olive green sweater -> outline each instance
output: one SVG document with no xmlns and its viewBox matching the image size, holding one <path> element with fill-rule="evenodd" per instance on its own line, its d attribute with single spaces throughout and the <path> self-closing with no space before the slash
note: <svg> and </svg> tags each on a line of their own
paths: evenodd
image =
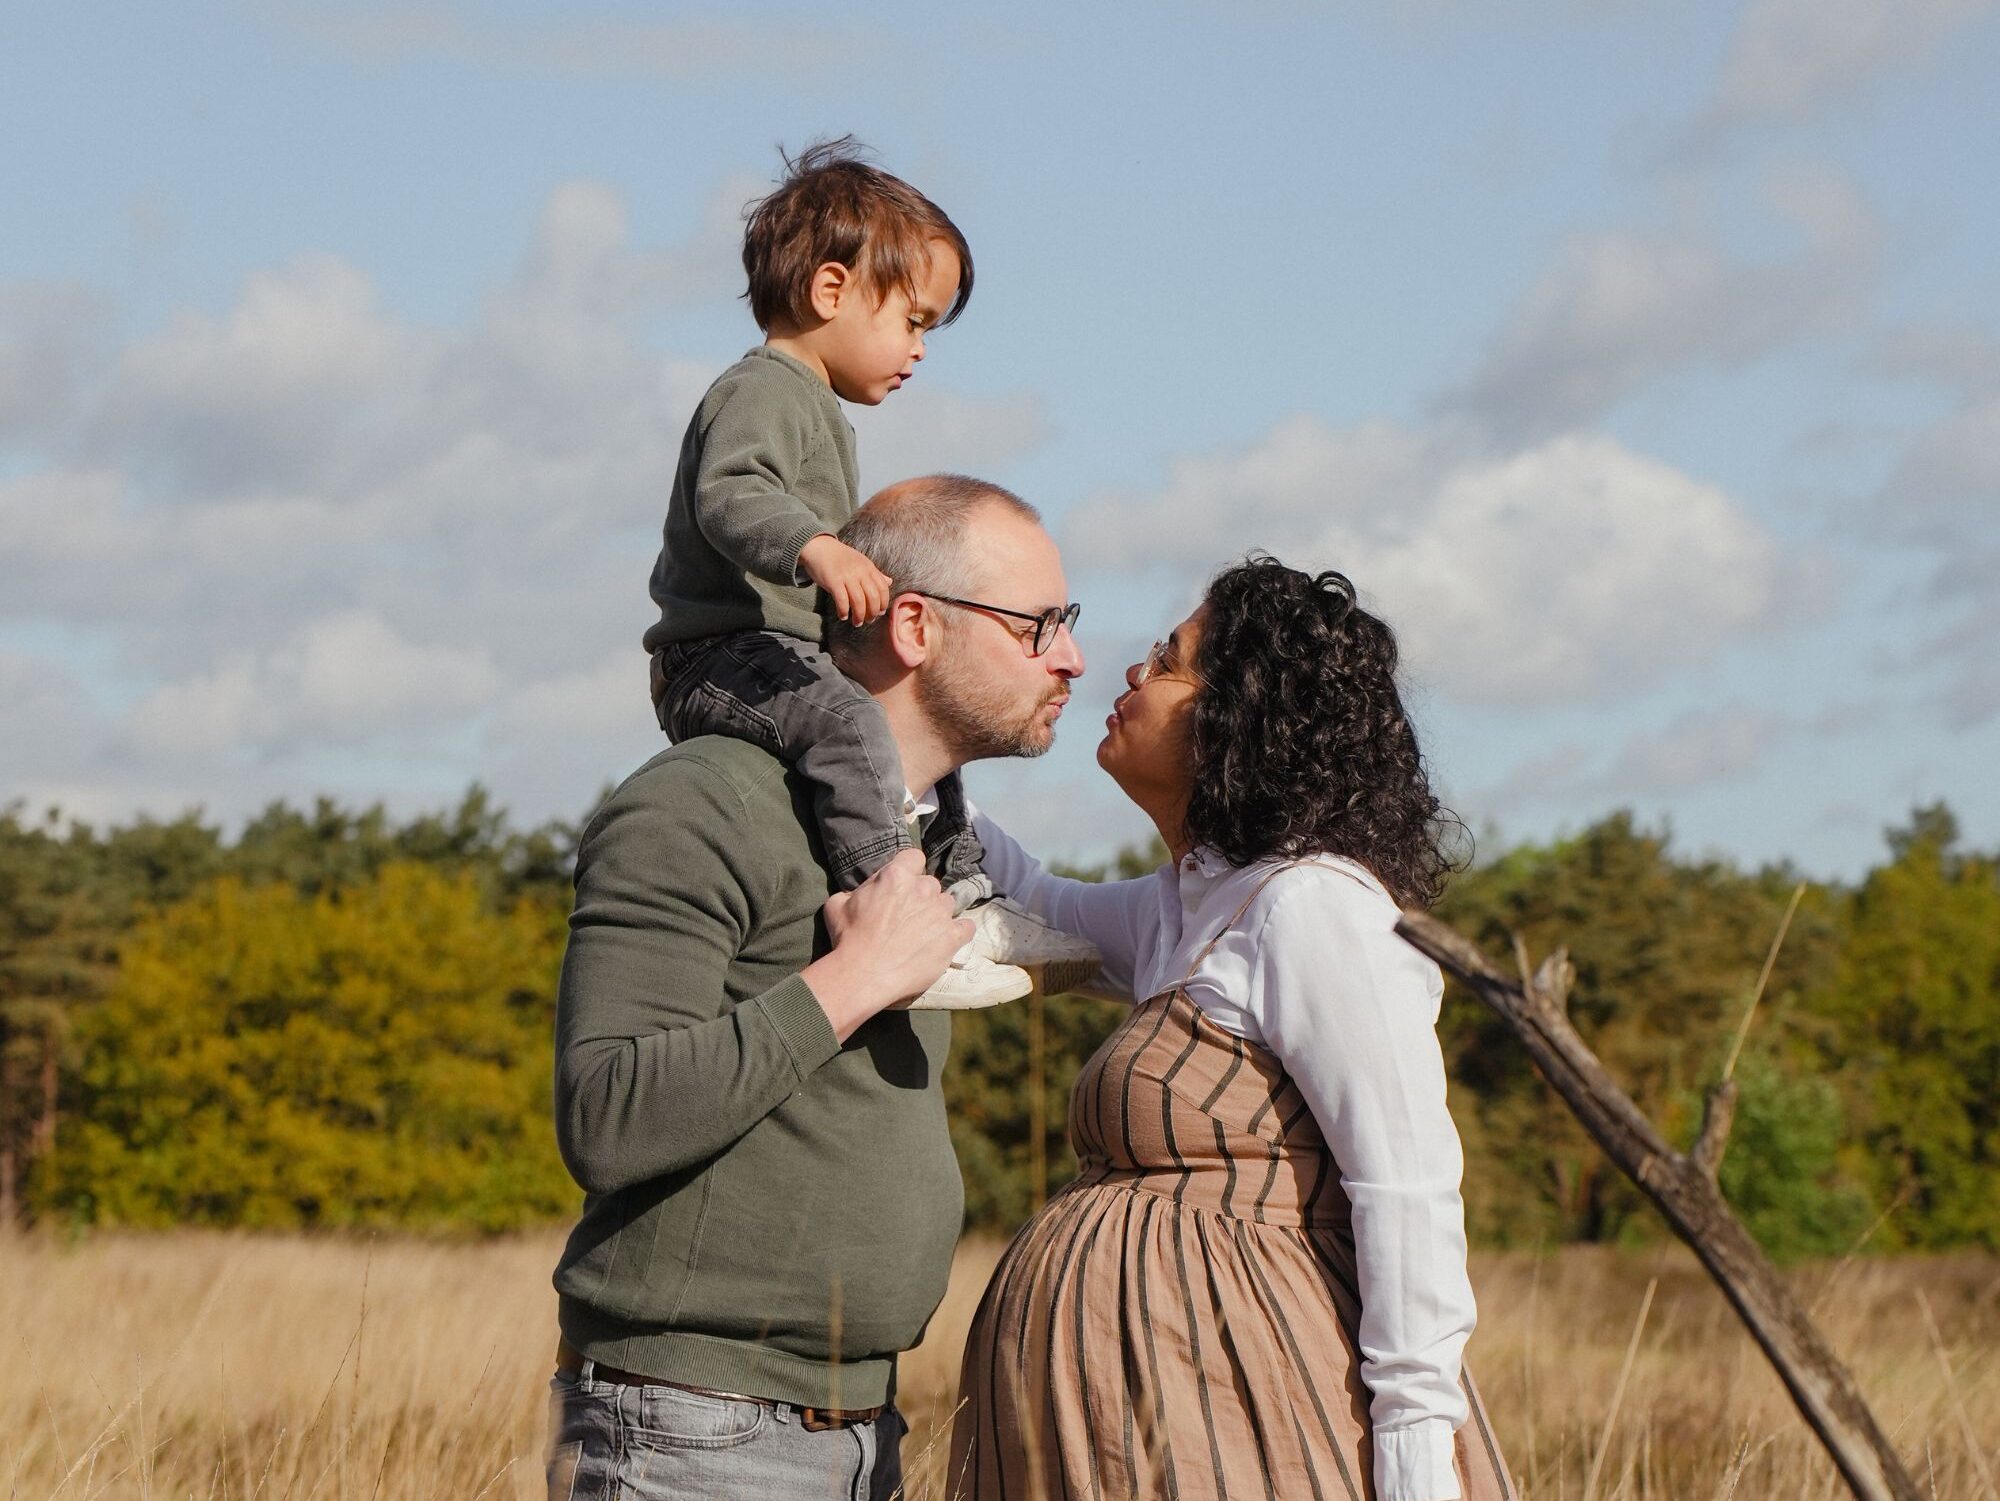
<svg viewBox="0 0 2000 1501">
<path fill-rule="evenodd" d="M 838 532 L 859 506 L 859 483 L 853 432 L 831 388 L 802 362 L 766 346 L 758 346 L 718 377 L 700 403 L 684 437 L 649 590 L 661 616 L 643 636 L 648 653 L 673 642 L 751 630 L 773 631 L 818 644 L 817 588 L 798 569 L 800 551 L 814 536 Z"/>
<path fill-rule="evenodd" d="M 814 1406 L 871 1407 L 889 1397 L 896 1353 L 915 1344 L 943 1294 L 962 1215 L 962 1185 L 950 1144 L 940 1085 L 951 1033 L 948 1014 L 895 1011 L 870 1019 L 842 1046 L 799 971 L 827 946 L 817 913 L 832 889 L 821 863 L 810 788 L 768 754 L 744 742 L 704 736 L 665 750 L 623 783 L 591 821 L 578 852 L 575 905 L 557 1010 L 556 1128 L 565 1161 L 588 1196 L 555 1275 L 563 1333 L 591 1359 L 669 1381 Z M 951 836 L 933 824 L 927 844 Z"/>
</svg>

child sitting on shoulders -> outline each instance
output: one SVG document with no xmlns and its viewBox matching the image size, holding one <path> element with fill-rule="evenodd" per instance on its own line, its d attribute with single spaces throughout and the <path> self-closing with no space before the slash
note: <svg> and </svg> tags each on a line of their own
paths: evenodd
<svg viewBox="0 0 2000 1501">
<path fill-rule="evenodd" d="M 743 252 L 751 311 L 767 338 L 714 381 L 688 424 L 649 590 L 661 617 L 646 633 L 655 715 L 675 741 L 710 732 L 751 740 L 785 760 L 812 783 L 829 872 L 842 890 L 858 885 L 914 839 L 900 759 L 883 712 L 821 651 L 821 605 L 852 625 L 873 620 L 890 605 L 891 578 L 834 535 L 860 505 L 854 435 L 838 401 L 877 405 L 906 381 L 925 354 L 925 335 L 959 316 L 973 289 L 973 260 L 963 235 L 939 208 L 910 185 L 864 162 L 852 137 L 812 146 L 787 163 L 783 182 L 748 213 Z M 1027 993 L 1050 960 L 1074 974 L 1095 952 L 1001 902 L 979 871 L 975 847 L 953 852 L 941 878 L 980 928 L 979 936 L 917 1005 L 948 1010 L 995 1004 Z"/>
</svg>

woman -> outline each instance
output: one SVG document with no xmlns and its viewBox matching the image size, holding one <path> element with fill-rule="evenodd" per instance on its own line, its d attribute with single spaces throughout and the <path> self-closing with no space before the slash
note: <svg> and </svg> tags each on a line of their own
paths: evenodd
<svg viewBox="0 0 2000 1501">
<path fill-rule="evenodd" d="M 1474 1322 L 1458 1189 L 1462 1163 L 1434 1029 L 1443 982 L 1437 968 L 1392 933 L 1398 903 L 1428 905 L 1449 868 L 1435 799 L 1395 686 L 1395 638 L 1336 572 L 1312 577 L 1259 556 L 1216 577 L 1199 608 L 1126 675 L 1098 761 L 1155 823 L 1174 860 L 1150 879 L 1096 885 L 1050 877 L 997 827 L 981 821 L 989 871 L 1012 896 L 1103 950 L 1106 986 L 1144 999 L 1083 1068 L 1070 1099 L 1070 1132 L 1082 1172 L 1021 1231 L 995 1271 L 967 1343 L 952 1449 L 950 1493 L 970 1498 L 1182 1496 L 1493 1501 L 1515 1495 L 1460 1356 Z"/>
</svg>

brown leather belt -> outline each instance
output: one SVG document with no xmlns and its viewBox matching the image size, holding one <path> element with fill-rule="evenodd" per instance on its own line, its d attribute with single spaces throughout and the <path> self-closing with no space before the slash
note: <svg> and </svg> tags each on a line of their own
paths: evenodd
<svg viewBox="0 0 2000 1501">
<path fill-rule="evenodd" d="M 745 1402 L 772 1409 L 791 1407 L 798 1413 L 801 1428 L 813 1432 L 842 1429 L 874 1421 L 888 1411 L 888 1403 L 862 1409 L 838 1409 L 798 1406 L 770 1399 L 709 1389 L 612 1367 L 600 1362 L 593 1365 L 592 1379 L 616 1385 L 669 1388 L 715 1399 Z M 564 1338 L 559 1340 L 556 1363 L 558 1372 L 568 1375 L 577 1375 L 587 1358 Z"/>
</svg>

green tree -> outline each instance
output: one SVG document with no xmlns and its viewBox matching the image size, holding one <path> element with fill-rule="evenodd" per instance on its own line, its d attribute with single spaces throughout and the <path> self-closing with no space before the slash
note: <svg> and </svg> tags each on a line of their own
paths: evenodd
<svg viewBox="0 0 2000 1501">
<path fill-rule="evenodd" d="M 1672 1137 L 1692 1134 L 1688 1103 L 1718 1066 L 1797 879 L 1781 869 L 1747 876 L 1718 861 L 1682 862 L 1670 857 L 1668 835 L 1640 828 L 1629 813 L 1617 813 L 1550 847 L 1520 847 L 1459 877 L 1438 912 L 1495 955 L 1508 955 L 1517 932 L 1537 959 L 1566 944 L 1577 972 L 1570 1010 L 1579 1029 L 1618 1081 Z M 1454 984 L 1439 1028 L 1454 1088 L 1453 1103 L 1467 1146 L 1466 1198 L 1471 1231 L 1484 1242 L 1531 1244 L 1655 1234 L 1651 1212 L 1532 1069 L 1506 1025 Z M 1791 1046 L 1793 1001 L 1826 983 L 1836 960 L 1835 910 L 1821 891 L 1802 907 L 1772 978 L 1762 1028 L 1782 1027 Z"/>
<path fill-rule="evenodd" d="M 1074 1177 L 1078 1167 L 1066 1137 L 1069 1091 L 1079 1069 L 1128 1011 L 1125 1005 L 1068 995 L 1020 1002 L 960 1016 L 954 1022 L 951 1065 L 944 1080 L 951 1135 L 965 1181 L 967 1223 L 1008 1230 L 1022 1223 L 1038 1205 L 1037 1192 L 1052 1192 Z M 1035 1059 L 1035 1010 L 1041 1009 L 1039 1069 Z"/>
<path fill-rule="evenodd" d="M 183 894 L 212 873 L 218 858 L 218 834 L 192 814 L 165 824 L 145 819 L 101 835 L 91 825 L 64 821 L 59 810 L 49 809 L 39 821 L 26 820 L 18 803 L 0 810 L 0 1226 L 17 1222 L 40 1199 L 52 1171 L 64 1110 L 64 1083 L 73 1060 L 72 1031 L 77 1016 L 101 994 L 115 972 L 119 940 L 136 910 Z"/>
<path fill-rule="evenodd" d="M 515 830 L 484 788 L 474 783 L 452 810 L 422 813 L 397 826 L 380 803 L 356 812 L 322 796 L 305 812 L 276 801 L 247 823 L 228 856 L 228 869 L 250 881 L 281 881 L 310 893 L 367 881 L 392 861 L 416 861 L 443 870 L 472 872 L 488 895 L 499 901 L 524 896 L 567 902 L 579 827 L 555 820 L 525 832 Z"/>
<path fill-rule="evenodd" d="M 188 1223 L 259 1226 L 394 1225 L 495 1229 L 564 1214 L 576 1200 L 549 1131 L 551 1009 L 560 945 L 549 911 L 526 902 L 495 912 L 470 873 L 449 875 L 412 862 L 389 862 L 366 881 L 314 894 L 226 877 L 138 926 L 126 942 L 116 983 L 79 1021 L 76 1096 L 84 1118 L 59 1159 L 57 1199 L 79 1221 L 143 1226 Z"/>
<path fill-rule="evenodd" d="M 1972 1242 L 2000 1248 L 2000 869 L 1993 858 L 1960 851 L 1956 821 L 1941 803 L 1915 810 L 1909 826 L 1888 832 L 1893 860 L 1872 872 L 1852 898 L 1839 980 L 1829 1001 L 1846 1064 L 1842 1074 L 1853 1132 L 1850 1167 L 1873 1184 L 1879 1199 L 1907 1204 L 1887 1228 L 1892 1242 L 1935 1247 Z"/>
<path fill-rule="evenodd" d="M 951 1064 L 944 1081 L 950 1129 L 965 1185 L 967 1224 L 1012 1230 L 1036 1208 L 1040 1197 L 1073 1179 L 1078 1168 L 1067 1138 L 1067 1114 L 1071 1086 L 1081 1067 L 1127 1012 L 1124 1004 L 1060 995 L 966 1014 L 954 1022 Z M 1167 850 L 1156 834 L 1146 845 L 1123 848 L 1108 865 L 1089 867 L 1051 866 L 1055 873 L 1083 880 L 1127 879 L 1145 875 L 1167 861 Z"/>
<path fill-rule="evenodd" d="M 252 884 L 285 883 L 313 893 L 366 883 L 393 861 L 415 859 L 442 871 L 467 874 L 493 904 L 530 900 L 557 926 L 567 902 L 577 829 L 560 821 L 517 832 L 477 784 L 453 808 L 394 823 L 380 804 L 355 813 L 323 798 L 306 814 L 276 802 L 249 823 L 232 844 L 196 811 L 166 822 L 145 818 L 103 830 L 50 809 L 38 820 L 27 819 L 18 804 L 0 807 L 0 1223 L 26 1216 L 51 1193 L 54 1154 L 66 1144 L 65 1122 L 76 1107 L 74 1028 L 117 973 L 121 944 L 135 923 L 226 873 Z"/>
<path fill-rule="evenodd" d="M 1725 1196 L 1752 1235 L 1777 1261 L 1841 1254 L 1851 1250 L 1873 1216 L 1868 1195 L 1844 1168 L 1840 1159 L 1847 1125 L 1839 1093 L 1830 1077 L 1783 1064 L 1769 1048 L 1746 1050 L 1735 1072 L 1739 1102 L 1718 1180 Z M 1688 1115 L 1697 1114 L 1700 1106 L 1693 1099 L 1684 1102 Z"/>
</svg>

